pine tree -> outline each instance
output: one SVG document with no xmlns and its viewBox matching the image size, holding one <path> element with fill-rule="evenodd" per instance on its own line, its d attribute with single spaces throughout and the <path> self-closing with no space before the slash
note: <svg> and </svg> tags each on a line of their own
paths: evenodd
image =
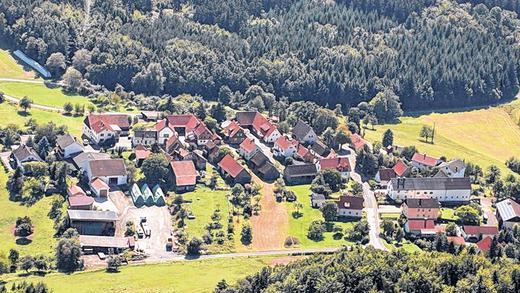
<svg viewBox="0 0 520 293">
<path fill-rule="evenodd" d="M 382 141 L 383 148 L 384 146 L 385 148 L 393 145 L 393 133 L 391 129 L 387 129 L 384 133 Z"/>
<path fill-rule="evenodd" d="M 49 153 L 50 145 L 47 139 L 45 136 L 41 138 L 37 145 L 37 152 L 40 157 L 44 160 L 46 159 Z"/>
</svg>

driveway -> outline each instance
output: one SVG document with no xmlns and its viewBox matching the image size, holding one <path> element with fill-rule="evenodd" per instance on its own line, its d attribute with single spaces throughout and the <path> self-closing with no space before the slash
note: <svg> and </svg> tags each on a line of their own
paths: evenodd
<svg viewBox="0 0 520 293">
<path fill-rule="evenodd" d="M 488 219 L 486 225 L 494 226 L 498 226 L 498 221 L 494 212 L 492 208 L 492 199 L 490 198 L 485 197 L 481 197 L 480 200 L 481 205 L 483 209 L 484 214 L 487 215 Z"/>
</svg>

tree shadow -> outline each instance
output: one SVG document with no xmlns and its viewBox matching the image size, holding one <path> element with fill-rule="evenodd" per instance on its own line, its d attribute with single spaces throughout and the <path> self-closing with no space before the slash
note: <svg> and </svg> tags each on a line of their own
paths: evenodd
<svg viewBox="0 0 520 293">
<path fill-rule="evenodd" d="M 25 117 L 31 116 L 31 113 L 27 111 L 24 111 L 20 110 L 18 112 L 17 110 L 17 114 L 20 116 Z"/>
<path fill-rule="evenodd" d="M 25 237 L 20 237 L 18 238 L 17 238 L 15 242 L 16 242 L 17 245 L 28 245 L 32 243 L 32 240 Z"/>
</svg>

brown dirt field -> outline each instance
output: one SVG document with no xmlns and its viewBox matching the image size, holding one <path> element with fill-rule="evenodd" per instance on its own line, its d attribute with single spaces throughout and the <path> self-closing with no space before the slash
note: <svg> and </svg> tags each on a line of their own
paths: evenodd
<svg viewBox="0 0 520 293">
<path fill-rule="evenodd" d="M 251 223 L 253 230 L 253 236 L 252 249 L 257 251 L 270 250 L 277 250 L 284 249 L 284 242 L 287 236 L 288 226 L 288 214 L 285 205 L 277 203 L 273 193 L 273 184 L 268 184 L 261 181 L 258 177 L 254 176 L 254 181 L 262 186 L 262 197 L 260 203 L 261 207 L 260 214 L 251 218 Z"/>
</svg>

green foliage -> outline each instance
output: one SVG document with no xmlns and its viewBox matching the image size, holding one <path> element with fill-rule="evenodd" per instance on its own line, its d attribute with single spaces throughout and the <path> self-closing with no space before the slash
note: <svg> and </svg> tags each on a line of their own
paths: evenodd
<svg viewBox="0 0 520 293">
<path fill-rule="evenodd" d="M 169 173 L 169 163 L 166 157 L 162 154 L 153 154 L 145 159 L 141 167 L 142 172 L 146 179 L 150 184 L 165 184 Z"/>
<path fill-rule="evenodd" d="M 81 248 L 78 238 L 62 238 L 58 243 L 55 256 L 57 269 L 64 272 L 72 272 L 83 269 L 83 262 L 80 257 L 81 257 Z"/>
<path fill-rule="evenodd" d="M 242 226 L 241 235 L 241 241 L 243 245 L 247 245 L 251 244 L 253 238 L 251 226 L 247 223 Z"/>
<path fill-rule="evenodd" d="M 479 225 L 480 223 L 480 216 L 478 210 L 473 207 L 469 205 L 459 206 L 455 211 L 455 216 L 457 216 L 462 224 L 469 225 Z"/>
</svg>

